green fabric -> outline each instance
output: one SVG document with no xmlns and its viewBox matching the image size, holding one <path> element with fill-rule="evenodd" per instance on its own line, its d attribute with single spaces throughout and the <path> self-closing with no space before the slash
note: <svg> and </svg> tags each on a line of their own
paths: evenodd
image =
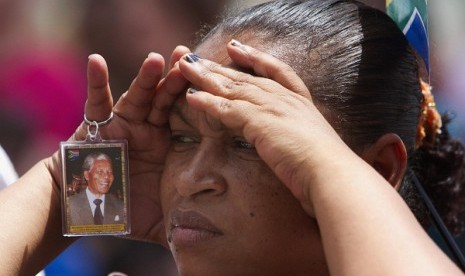
<svg viewBox="0 0 465 276">
<path fill-rule="evenodd" d="M 390 0 L 392 1 L 387 1 L 387 5 L 386 10 L 387 14 L 396 22 L 400 29 L 404 31 L 404 29 L 411 16 L 414 11 L 415 6 L 416 7 L 427 29 L 428 23 L 427 0 Z"/>
</svg>

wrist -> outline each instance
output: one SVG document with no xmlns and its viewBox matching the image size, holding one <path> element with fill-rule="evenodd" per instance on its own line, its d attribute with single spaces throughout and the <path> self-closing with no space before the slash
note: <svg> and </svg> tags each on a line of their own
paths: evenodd
<svg viewBox="0 0 465 276">
<path fill-rule="evenodd" d="M 322 200 L 331 200 L 332 195 L 339 193 L 340 190 L 343 190 L 341 180 L 352 182 L 357 181 L 360 167 L 364 168 L 367 164 L 349 148 L 344 144 L 341 146 L 334 145 L 331 147 L 332 154 L 328 154 L 328 151 L 319 152 L 313 152 L 299 169 L 291 185 L 294 187 L 299 187 L 296 197 L 299 199 L 303 207 L 309 215 L 315 217 L 315 204 L 320 204 Z"/>
<path fill-rule="evenodd" d="M 56 151 L 54 154 L 46 158 L 41 161 L 47 170 L 50 175 L 52 182 L 53 187 L 57 192 L 61 191 L 62 184 L 61 169 L 61 164 L 60 160 L 59 151 Z"/>
</svg>

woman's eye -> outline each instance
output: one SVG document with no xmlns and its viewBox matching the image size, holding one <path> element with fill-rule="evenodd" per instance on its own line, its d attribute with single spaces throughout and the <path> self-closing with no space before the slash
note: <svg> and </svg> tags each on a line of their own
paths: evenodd
<svg viewBox="0 0 465 276">
<path fill-rule="evenodd" d="M 172 135 L 171 140 L 174 143 L 184 144 L 191 143 L 195 143 L 196 141 L 191 137 L 183 135 Z"/>
<path fill-rule="evenodd" d="M 251 143 L 247 142 L 243 137 L 233 137 L 232 142 L 232 149 L 236 156 L 237 156 L 241 159 L 251 161 L 256 161 L 260 160 L 260 158 L 256 150 L 255 146 Z"/>
<path fill-rule="evenodd" d="M 184 152 L 193 148 L 197 145 L 199 140 L 194 136 L 184 133 L 173 133 L 171 137 L 171 150 L 175 152 Z"/>
<path fill-rule="evenodd" d="M 244 138 L 240 137 L 234 137 L 233 141 L 234 147 L 246 150 L 253 150 L 254 152 L 255 148 L 254 145 L 246 141 Z"/>
</svg>

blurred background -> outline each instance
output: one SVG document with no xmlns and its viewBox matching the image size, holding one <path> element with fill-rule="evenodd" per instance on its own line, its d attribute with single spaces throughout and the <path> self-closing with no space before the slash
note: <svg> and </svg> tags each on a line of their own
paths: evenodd
<svg viewBox="0 0 465 276">
<path fill-rule="evenodd" d="M 19 176 L 36 162 L 57 150 L 59 142 L 67 139 L 82 120 L 86 91 L 86 70 L 87 56 L 92 53 L 101 53 L 106 59 L 109 66 L 112 91 L 116 99 L 126 90 L 148 53 L 152 51 L 168 56 L 177 44 L 192 46 L 198 33 L 205 25 L 212 24 L 227 10 L 240 8 L 264 1 L 238 0 L 131 0 L 0 0 L 0 143 L 11 158 Z M 453 112 L 456 118 L 450 126 L 451 133 L 461 140 L 465 139 L 465 18 L 462 14 L 465 10 L 465 0 L 429 0 L 429 24 L 431 55 L 431 81 L 440 112 Z M 130 275 L 145 275 L 150 270 L 155 275 L 177 275 L 172 259 L 168 252 L 160 246 L 108 237 L 81 238 L 45 269 L 46 275 L 106 275 L 113 271 L 120 271 Z M 384 1 L 365 0 L 371 4 L 383 9 Z"/>
</svg>

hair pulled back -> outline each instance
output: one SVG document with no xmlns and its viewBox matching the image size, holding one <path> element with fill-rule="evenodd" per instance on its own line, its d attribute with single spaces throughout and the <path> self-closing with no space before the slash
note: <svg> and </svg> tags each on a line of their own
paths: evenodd
<svg viewBox="0 0 465 276">
<path fill-rule="evenodd" d="M 460 218 L 465 212 L 457 201 L 464 188 L 464 154 L 463 145 L 456 141 L 450 139 L 445 126 L 433 147 L 421 147 L 417 149 L 415 144 L 423 97 L 421 91 L 419 75 L 419 65 L 416 55 L 403 34 L 389 17 L 382 12 L 355 1 L 347 0 L 293 0 L 268 2 L 248 9 L 239 14 L 226 18 L 208 34 L 206 38 L 218 35 L 244 39 L 259 42 L 266 49 L 271 49 L 282 60 L 289 63 L 310 89 L 313 101 L 346 143 L 356 152 L 375 141 L 386 133 L 395 133 L 400 136 L 406 146 L 411 168 L 426 187 L 437 206 L 440 213 L 455 233 L 464 228 Z M 408 175 L 404 180 L 401 193 L 419 219 L 425 215 Z"/>
</svg>

